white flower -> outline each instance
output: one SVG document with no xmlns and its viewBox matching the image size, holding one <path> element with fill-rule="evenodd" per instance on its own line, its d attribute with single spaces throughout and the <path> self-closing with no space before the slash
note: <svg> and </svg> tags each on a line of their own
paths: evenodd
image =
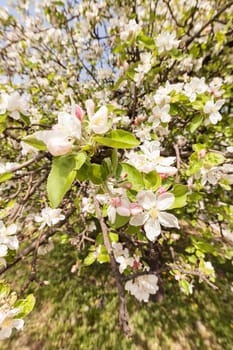
<svg viewBox="0 0 233 350">
<path fill-rule="evenodd" d="M 94 133 L 98 134 L 102 134 L 106 133 L 109 129 L 108 122 L 108 110 L 106 106 L 102 106 L 95 114 L 94 111 L 94 104 L 93 100 L 87 100 L 85 104 L 86 105 L 87 113 L 89 118 L 90 124 L 90 128 Z"/>
<path fill-rule="evenodd" d="M 89 213 L 94 214 L 95 212 L 95 207 L 93 201 L 91 197 L 82 197 L 81 204 L 80 208 L 82 213 Z"/>
<path fill-rule="evenodd" d="M 131 218 L 129 223 L 133 226 L 139 226 L 144 225 L 145 232 L 147 237 L 150 241 L 155 241 L 156 237 L 160 236 L 161 230 L 161 225 L 168 227 L 172 227 L 179 228 L 179 224 L 177 218 L 173 215 L 163 211 L 170 208 L 174 202 L 175 198 L 173 194 L 169 193 L 164 193 L 160 195 L 156 196 L 151 190 L 137 192 L 137 200 L 138 204 L 142 207 L 142 211 Z"/>
<path fill-rule="evenodd" d="M 159 54 L 163 52 L 172 50 L 173 48 L 177 48 L 179 44 L 180 41 L 176 39 L 176 34 L 175 32 L 171 33 L 167 32 L 169 31 L 165 31 L 163 32 L 157 36 L 156 41 L 156 45 L 158 48 L 158 52 Z"/>
<path fill-rule="evenodd" d="M 170 103 L 171 99 L 171 95 L 170 97 L 169 94 L 172 90 L 169 85 L 165 84 L 167 85 L 164 87 L 161 86 L 156 92 L 154 96 L 154 99 L 155 103 L 161 107 L 165 105 Z"/>
<path fill-rule="evenodd" d="M 190 82 L 184 85 L 184 94 L 189 98 L 190 102 L 194 102 L 196 100 L 197 94 L 201 94 L 207 91 L 208 89 L 208 87 L 206 83 L 205 82 L 205 78 L 200 78 L 202 79 L 195 77 L 191 78 Z"/>
<path fill-rule="evenodd" d="M 15 328 L 18 330 L 22 329 L 24 325 L 24 320 L 20 319 L 16 319 L 14 318 L 20 311 L 20 309 L 19 308 L 15 308 L 11 310 L 7 310 L 7 311 L 2 307 L 0 310 L 0 340 L 2 340 L 10 337 L 13 328 Z"/>
<path fill-rule="evenodd" d="M 133 19 L 126 24 L 125 24 L 123 29 L 120 33 L 120 39 L 124 41 L 128 39 L 131 34 L 137 35 L 137 34 L 141 29 L 141 25 L 137 24 L 135 20 Z"/>
<path fill-rule="evenodd" d="M 72 138 L 79 139 L 81 138 L 81 121 L 83 116 L 83 112 L 79 105 L 75 105 L 72 101 L 71 108 L 71 113 L 63 112 L 59 112 L 58 115 L 58 124 L 53 127 L 53 130 L 59 130 L 61 131 L 68 136 Z"/>
<path fill-rule="evenodd" d="M 209 88 L 210 88 L 209 92 L 214 95 L 214 96 L 219 97 L 224 93 L 224 90 L 220 90 L 222 85 L 223 85 L 223 80 L 221 78 L 215 77 L 209 84 Z"/>
<path fill-rule="evenodd" d="M 107 194 L 103 194 L 103 195 L 100 194 L 96 196 L 97 200 L 102 204 L 108 204 L 107 212 L 108 216 L 109 219 L 112 224 L 115 222 L 116 218 L 116 214 L 118 214 L 121 216 L 130 216 L 131 213 L 130 208 L 130 202 L 127 197 L 126 193 L 124 189 L 118 188 L 116 189 L 112 188 L 111 190 L 112 194 L 111 195 Z"/>
<path fill-rule="evenodd" d="M 72 147 L 74 139 L 81 139 L 81 121 L 83 116 L 83 112 L 81 108 L 72 101 L 71 108 L 71 113 L 63 112 L 58 112 L 58 123 L 53 126 L 52 130 L 45 131 L 41 131 L 34 133 L 34 136 L 45 143 L 49 152 L 54 156 L 59 156 L 64 155 L 68 153 L 72 150 Z"/>
<path fill-rule="evenodd" d="M 125 285 L 125 289 L 131 293 L 133 295 L 140 301 L 148 302 L 150 294 L 156 294 L 159 289 L 158 284 L 158 279 L 156 275 L 148 274 L 149 275 L 145 275 L 137 277 L 133 280 L 131 280 L 127 281 Z"/>
<path fill-rule="evenodd" d="M 121 275 L 128 266 L 132 267 L 134 263 L 134 258 L 129 256 L 129 252 L 127 248 L 123 248 L 122 244 L 113 242 L 112 245 L 115 258 L 116 262 L 120 265 L 119 268 Z"/>
<path fill-rule="evenodd" d="M 8 111 L 10 112 L 10 116 L 15 119 L 18 120 L 20 117 L 20 113 L 27 114 L 27 110 L 28 106 L 24 96 L 20 96 L 18 92 L 13 92 L 13 93 L 9 95 L 5 93 L 2 94 L 2 101 L 0 107 L 0 114 L 2 114 Z"/>
<path fill-rule="evenodd" d="M 57 224 L 60 221 L 65 219 L 65 216 L 61 214 L 61 209 L 54 209 L 49 207 L 45 207 L 47 208 L 42 209 L 40 217 L 39 215 L 36 215 L 35 217 L 35 221 L 39 223 L 42 223 L 40 227 L 40 229 L 46 226 L 47 225 L 50 227 Z"/>
<path fill-rule="evenodd" d="M 73 142 L 71 140 L 69 135 L 67 135 L 65 131 L 59 130 L 49 130 L 47 131 L 40 131 L 35 133 L 34 136 L 38 139 L 44 142 L 47 147 L 48 151 L 54 156 L 59 156 L 64 155 L 70 152 L 72 149 Z"/>
<path fill-rule="evenodd" d="M 161 120 L 161 122 L 166 123 L 170 122 L 171 118 L 170 113 L 169 115 L 170 105 L 168 104 L 166 104 L 161 107 L 155 107 L 152 112 L 153 112 L 153 116 L 148 119 L 149 122 L 152 122 L 157 119 Z"/>
<path fill-rule="evenodd" d="M 221 171 L 219 167 L 213 167 L 209 169 L 203 167 L 202 169 L 201 167 L 200 173 L 202 178 L 201 183 L 203 186 L 208 182 L 213 185 L 216 185 L 220 180 L 222 175 Z M 199 175 L 200 174 L 197 174 L 197 178 Z"/>
<path fill-rule="evenodd" d="M 150 171 L 156 170 L 160 174 L 166 174 L 172 176 L 178 171 L 175 167 L 169 166 L 175 161 L 175 157 L 160 157 L 159 142 L 157 141 L 146 141 L 139 147 L 143 152 L 143 154 L 132 151 L 128 152 L 126 155 L 128 159 L 128 163 L 132 165 L 140 171 L 147 173 L 152 172 Z"/>
<path fill-rule="evenodd" d="M 209 114 L 209 118 L 212 124 L 218 124 L 216 123 L 222 119 L 221 113 L 220 115 L 219 111 L 224 103 L 226 101 L 222 99 L 214 103 L 214 101 L 209 101 L 205 104 L 204 109 L 204 113 Z"/>
<path fill-rule="evenodd" d="M 0 221 L 0 257 L 2 258 L 6 256 L 8 251 L 8 249 L 13 250 L 17 250 L 19 246 L 19 243 L 17 237 L 15 236 L 17 229 L 17 225 L 15 224 L 11 224 L 10 226 L 6 227 L 2 221 Z M 5 265 L 6 265 L 6 263 L 5 259 L 1 259 L 1 263 Z"/>
</svg>

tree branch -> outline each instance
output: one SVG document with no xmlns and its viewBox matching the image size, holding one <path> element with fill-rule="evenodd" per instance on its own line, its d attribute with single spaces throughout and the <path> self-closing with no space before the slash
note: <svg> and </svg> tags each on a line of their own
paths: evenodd
<svg viewBox="0 0 233 350">
<path fill-rule="evenodd" d="M 129 319 L 127 307 L 122 282 L 122 278 L 117 265 L 113 252 L 112 246 L 108 236 L 108 229 L 104 221 L 100 207 L 98 202 L 96 198 L 94 196 L 94 201 L 97 217 L 99 221 L 102 230 L 104 242 L 104 244 L 106 248 L 110 258 L 111 269 L 117 285 L 118 292 L 120 304 L 119 315 L 119 320 L 120 326 L 124 333 L 129 336 L 131 337 L 132 333 L 130 328 L 128 324 L 128 319 Z"/>
</svg>

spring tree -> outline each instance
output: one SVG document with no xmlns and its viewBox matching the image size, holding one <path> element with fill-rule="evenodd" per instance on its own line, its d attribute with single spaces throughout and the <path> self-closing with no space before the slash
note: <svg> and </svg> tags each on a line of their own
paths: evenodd
<svg viewBox="0 0 233 350">
<path fill-rule="evenodd" d="M 214 289 L 217 276 L 214 267 L 214 261 L 224 262 L 232 258 L 233 225 L 232 188 L 233 180 L 232 77 L 232 27 L 233 1 L 211 0 L 160 0 L 156 1 L 144 0 L 85 0 L 41 1 L 15 0 L 0 8 L 0 94 L 1 163 L 0 168 L 1 193 L 0 200 L 0 270 L 3 277 L 0 287 L 0 339 L 10 337 L 13 328 L 22 329 L 23 319 L 33 308 L 35 297 L 27 292 L 32 281 L 37 282 L 38 261 L 58 245 L 60 237 L 65 235 L 70 242 L 70 248 L 78 251 L 78 261 L 71 262 L 73 272 L 79 264 L 87 274 L 92 264 L 102 264 L 103 271 L 109 265 L 109 279 L 114 278 L 119 300 L 119 322 L 123 331 L 129 335 L 131 331 L 128 319 L 126 296 L 138 299 L 138 306 L 161 294 L 168 275 L 187 296 L 202 282 Z M 19 292 L 10 290 L 7 272 L 26 258 L 30 266 L 28 281 Z"/>
</svg>

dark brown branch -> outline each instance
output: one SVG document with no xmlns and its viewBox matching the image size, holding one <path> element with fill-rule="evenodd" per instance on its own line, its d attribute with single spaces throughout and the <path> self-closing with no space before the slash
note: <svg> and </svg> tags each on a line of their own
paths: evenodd
<svg viewBox="0 0 233 350">
<path fill-rule="evenodd" d="M 110 258 L 111 269 L 117 285 L 118 292 L 120 303 L 119 316 L 119 320 L 120 326 L 124 333 L 129 336 L 131 337 L 132 333 L 128 323 L 128 319 L 129 319 L 127 307 L 125 298 L 124 293 L 124 289 L 122 283 L 122 278 L 120 273 L 114 256 L 112 247 L 108 234 L 108 229 L 104 221 L 100 207 L 98 202 L 96 198 L 94 196 L 94 201 L 97 217 L 99 221 L 102 230 L 104 242 L 104 244 L 106 248 Z"/>
</svg>

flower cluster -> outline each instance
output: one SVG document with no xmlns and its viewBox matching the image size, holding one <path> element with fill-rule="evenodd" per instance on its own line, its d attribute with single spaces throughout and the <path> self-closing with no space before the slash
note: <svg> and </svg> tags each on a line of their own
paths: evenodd
<svg viewBox="0 0 233 350">
<path fill-rule="evenodd" d="M 0 306 L 0 340 L 2 340 L 6 339 L 10 337 L 14 328 L 18 330 L 22 329 L 24 325 L 24 320 L 20 318 L 17 318 L 17 315 L 21 312 L 20 308 L 12 308 L 6 304 L 4 302 L 3 306 Z"/>
<path fill-rule="evenodd" d="M 126 282 L 125 287 L 125 289 L 131 293 L 133 295 L 140 301 L 148 302 L 150 294 L 154 295 L 155 294 L 156 294 L 159 289 L 158 282 L 158 277 L 152 274 L 148 274 L 146 275 L 139 276 L 134 279 L 135 280 L 130 280 Z"/>
<path fill-rule="evenodd" d="M 2 221 L 0 221 L 0 263 L 4 265 L 6 265 L 6 261 L 4 258 L 8 253 L 8 249 L 13 250 L 17 250 L 19 246 L 19 243 L 17 238 L 15 234 L 16 234 L 17 230 L 17 226 L 16 224 L 12 224 L 7 227 L 6 227 Z"/>
<path fill-rule="evenodd" d="M 55 209 L 48 207 L 47 207 L 43 209 L 42 208 L 41 215 L 37 215 L 35 216 L 35 220 L 36 222 L 41 223 L 40 228 L 41 229 L 45 227 L 47 225 L 50 227 L 57 224 L 60 220 L 61 221 L 65 219 L 65 217 L 62 213 L 61 215 L 61 209 Z"/>
</svg>

